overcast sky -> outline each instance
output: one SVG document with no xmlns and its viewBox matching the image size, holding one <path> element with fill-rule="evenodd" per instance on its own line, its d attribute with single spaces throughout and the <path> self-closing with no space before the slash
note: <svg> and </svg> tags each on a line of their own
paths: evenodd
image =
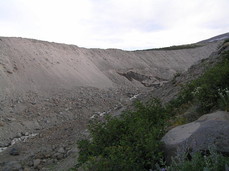
<svg viewBox="0 0 229 171">
<path fill-rule="evenodd" d="M 0 0 L 0 36 L 11 37 L 23 37 L 62 43 L 73 44 L 83 47 L 94 48 L 118 48 L 130 50 L 135 49 L 140 49 L 160 47 L 191 43 L 212 37 L 219 34 L 229 32 L 229 0 Z"/>
</svg>

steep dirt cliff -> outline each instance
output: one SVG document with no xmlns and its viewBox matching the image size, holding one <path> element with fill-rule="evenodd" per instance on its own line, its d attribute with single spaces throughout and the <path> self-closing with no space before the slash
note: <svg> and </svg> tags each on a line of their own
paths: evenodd
<svg viewBox="0 0 229 171">
<path fill-rule="evenodd" d="M 210 43 L 200 47 L 188 49 L 174 50 L 160 50 L 138 51 L 126 51 L 115 49 L 109 49 L 105 50 L 101 49 L 86 49 L 71 45 L 52 43 L 42 41 L 18 38 L 1 38 L 0 39 L 0 91 L 1 95 L 10 96 L 13 94 L 20 94 L 20 95 L 29 91 L 36 92 L 40 94 L 46 94 L 50 92 L 50 90 L 66 89 L 67 90 L 81 86 L 85 87 L 108 88 L 114 88 L 122 86 L 131 87 L 143 87 L 142 81 L 147 80 L 153 82 L 161 79 L 166 80 L 170 79 L 176 72 L 181 72 L 186 70 L 192 65 L 199 60 L 207 57 L 218 47 L 218 42 Z M 130 72 L 138 74 L 141 78 L 137 79 L 134 77 L 131 79 L 126 78 L 125 75 Z"/>
</svg>

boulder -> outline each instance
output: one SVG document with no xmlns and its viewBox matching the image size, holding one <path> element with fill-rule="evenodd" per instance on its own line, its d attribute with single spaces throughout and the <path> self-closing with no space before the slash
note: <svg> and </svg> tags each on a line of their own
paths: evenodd
<svg viewBox="0 0 229 171">
<path fill-rule="evenodd" d="M 214 146 L 218 152 L 221 152 L 225 154 L 229 154 L 229 113 L 222 111 L 218 111 L 213 113 L 204 115 L 197 120 L 193 122 L 183 125 L 178 126 L 172 129 L 161 139 L 164 144 L 164 149 L 166 156 L 167 163 L 171 161 L 171 157 L 173 157 L 180 153 L 187 152 L 192 152 L 208 150 L 210 148 Z"/>
</svg>

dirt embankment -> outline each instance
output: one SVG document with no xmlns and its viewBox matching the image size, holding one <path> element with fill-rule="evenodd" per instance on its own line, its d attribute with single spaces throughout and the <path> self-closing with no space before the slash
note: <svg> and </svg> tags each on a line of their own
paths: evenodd
<svg viewBox="0 0 229 171">
<path fill-rule="evenodd" d="M 183 72 L 199 60 L 206 58 L 217 49 L 219 43 L 210 43 L 200 47 L 190 49 L 174 50 L 127 51 L 112 49 L 105 50 L 101 49 L 86 49 L 71 45 L 60 44 L 34 40 L 18 38 L 0 38 L 0 148 L 9 147 L 0 154 L 0 168 L 5 168 L 9 165 L 14 165 L 10 161 L 15 161 L 14 166 L 18 164 L 22 167 L 37 170 L 64 162 L 68 167 L 75 162 L 75 156 L 77 153 L 75 146 L 75 141 L 86 133 L 85 131 L 88 120 L 92 117 L 99 117 L 109 113 L 118 113 L 135 98 L 137 94 L 144 93 L 160 86 L 172 77 L 176 72 Z M 25 137 L 34 133 L 38 134 L 24 143 L 20 142 L 13 145 L 9 144 L 16 138 Z"/>
<path fill-rule="evenodd" d="M 115 49 L 110 49 L 106 50 L 100 49 L 86 49 L 71 45 L 60 44 L 34 40 L 18 38 L 0 38 L 0 82 L 1 90 L 0 88 L 1 97 L 10 96 L 21 94 L 31 91 L 43 95 L 55 90 L 62 89 L 69 90 L 79 86 L 88 87 L 105 88 L 130 87 L 144 87 L 141 81 L 154 78 L 156 82 L 155 78 L 164 79 L 169 79 L 177 72 L 181 72 L 188 69 L 192 65 L 199 60 L 206 58 L 214 51 L 215 51 L 219 43 L 210 43 L 204 46 L 189 49 L 173 50 L 161 50 L 139 51 L 126 51 Z M 136 79 L 130 80 L 119 73 L 128 73 L 129 71 L 143 76 L 141 80 Z"/>
</svg>

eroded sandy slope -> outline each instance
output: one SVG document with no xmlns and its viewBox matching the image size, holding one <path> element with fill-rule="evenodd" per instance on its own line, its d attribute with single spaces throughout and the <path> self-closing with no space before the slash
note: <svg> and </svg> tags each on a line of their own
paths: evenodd
<svg viewBox="0 0 229 171">
<path fill-rule="evenodd" d="M 125 73 L 129 71 L 135 72 L 141 75 L 145 75 L 149 77 L 153 77 L 157 76 L 158 78 L 167 79 L 171 78 L 176 71 L 180 72 L 186 70 L 198 60 L 208 57 L 217 47 L 219 43 L 212 43 L 202 47 L 190 49 L 163 51 L 164 50 L 146 51 L 136 51 L 132 52 L 113 49 L 104 50 L 100 49 L 86 49 L 71 45 L 60 44 L 34 40 L 18 38 L 1 38 L 0 43 L 0 91 L 1 95 L 10 96 L 13 94 L 22 94 L 29 91 L 36 92 L 40 94 L 46 94 L 50 92 L 50 90 L 66 89 L 68 90 L 80 86 L 86 87 L 109 88 L 114 88 L 122 86 L 130 86 L 139 87 L 144 86 L 138 81 L 124 78 L 120 73 Z"/>
</svg>

